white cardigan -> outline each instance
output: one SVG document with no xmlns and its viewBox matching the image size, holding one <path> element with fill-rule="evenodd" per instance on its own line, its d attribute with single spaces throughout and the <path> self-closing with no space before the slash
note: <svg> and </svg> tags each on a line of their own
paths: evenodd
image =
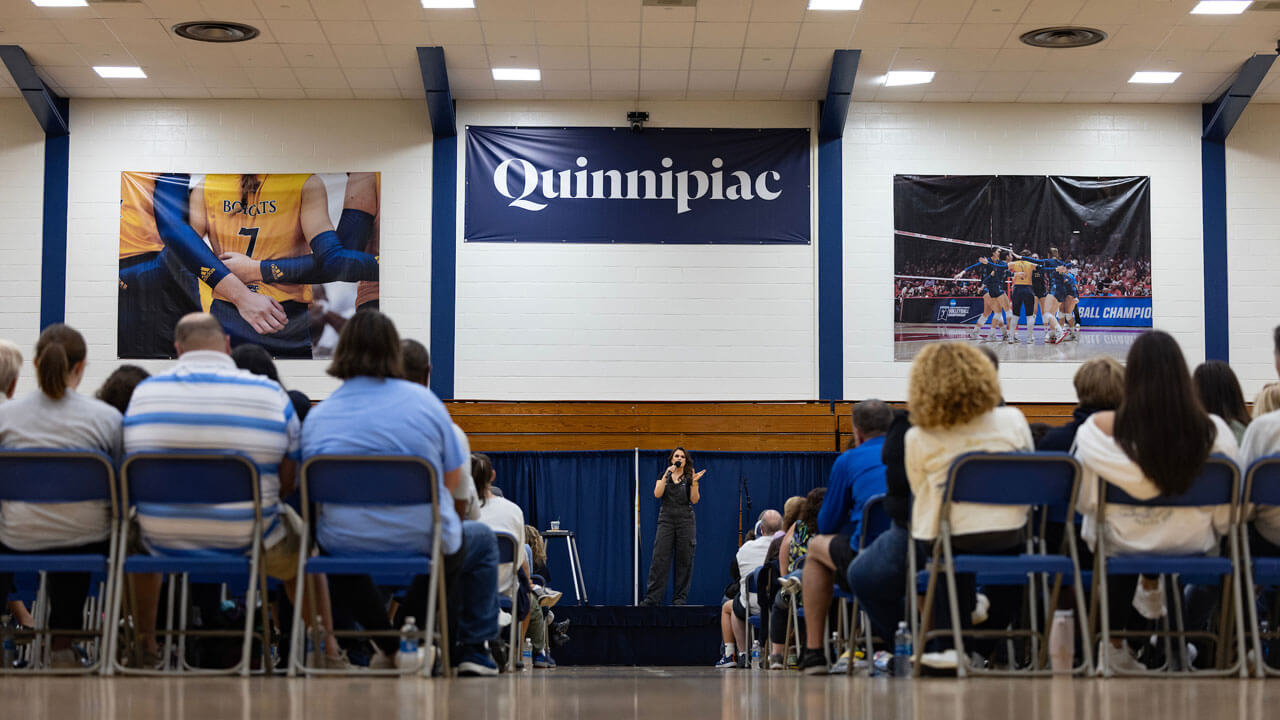
<svg viewBox="0 0 1280 720">
<path fill-rule="evenodd" d="M 1110 505 L 1106 511 L 1107 551 L 1118 554 L 1196 554 L 1216 552 L 1220 538 L 1229 530 L 1229 506 L 1218 506 L 1210 510 L 1195 508 L 1147 507 Z M 1145 500 L 1160 496 L 1160 490 L 1124 452 L 1113 439 L 1098 427 L 1093 416 L 1080 426 L 1076 436 L 1074 451 L 1084 470 L 1076 509 L 1084 516 L 1082 534 L 1091 549 L 1096 549 L 1097 530 L 1098 478 L 1102 477 L 1136 499 Z M 1218 416 L 1210 415 L 1217 432 L 1211 452 L 1225 454 L 1233 460 L 1238 460 L 1238 448 L 1232 431 Z"/>
</svg>

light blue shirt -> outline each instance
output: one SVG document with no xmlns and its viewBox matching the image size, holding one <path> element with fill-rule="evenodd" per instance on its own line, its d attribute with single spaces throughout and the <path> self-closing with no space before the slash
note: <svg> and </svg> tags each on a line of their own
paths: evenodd
<svg viewBox="0 0 1280 720">
<path fill-rule="evenodd" d="M 443 480 L 446 472 L 458 469 L 470 458 L 465 458 L 454 434 L 452 422 L 444 405 L 430 389 L 401 379 L 351 378 L 308 414 L 302 430 L 302 458 L 325 454 L 370 455 L 415 455 L 431 463 L 437 474 L 444 553 L 453 554 L 461 547 L 461 524 Z M 330 555 L 369 553 L 429 553 L 432 515 L 429 505 L 397 506 L 328 506 L 319 507 L 317 538 L 323 549 Z M 363 478 L 352 478 L 352 482 L 370 482 Z"/>
</svg>

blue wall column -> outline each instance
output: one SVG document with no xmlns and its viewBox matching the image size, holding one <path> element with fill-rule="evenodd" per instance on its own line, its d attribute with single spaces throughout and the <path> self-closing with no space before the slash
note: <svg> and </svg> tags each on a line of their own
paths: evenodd
<svg viewBox="0 0 1280 720">
<path fill-rule="evenodd" d="M 818 146 L 817 179 L 817 240 L 818 390 L 820 399 L 834 401 L 844 398 L 843 337 L 843 241 L 842 138 L 860 55 L 860 50 L 835 50 L 833 56 L 827 95 L 821 106 Z"/>
<path fill-rule="evenodd" d="M 432 189 L 430 327 L 429 341 L 432 364 L 430 387 L 442 399 L 453 398 L 455 371 L 456 247 L 457 134 L 455 110 L 449 87 L 444 50 L 438 47 L 418 47 L 420 68 L 423 79 L 427 108 L 433 134 L 432 155 Z"/>
</svg>

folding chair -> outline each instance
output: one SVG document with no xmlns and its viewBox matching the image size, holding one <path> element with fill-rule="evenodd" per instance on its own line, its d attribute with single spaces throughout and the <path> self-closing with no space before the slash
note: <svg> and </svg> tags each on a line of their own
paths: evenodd
<svg viewBox="0 0 1280 720">
<path fill-rule="evenodd" d="M 754 569 L 747 577 L 747 595 L 742 599 L 746 617 L 745 624 L 746 629 L 745 636 L 745 648 L 740 649 L 740 652 L 746 652 L 748 660 L 748 668 L 752 661 L 751 653 L 755 637 L 753 632 L 761 629 L 762 623 L 760 614 L 752 615 L 749 600 L 751 595 L 758 595 L 758 577 L 763 568 L 763 566 Z M 762 606 L 758 608 L 762 613 L 767 610 Z M 767 659 L 762 656 L 762 660 Z"/>
<path fill-rule="evenodd" d="M 884 506 L 884 494 L 877 494 L 868 499 L 864 505 L 859 530 L 858 552 L 864 551 L 872 542 L 891 527 L 892 520 Z M 860 607 L 855 597 L 849 596 L 848 600 L 852 605 L 851 620 L 848 627 L 847 647 L 853 649 L 859 626 L 863 629 L 867 652 L 867 661 L 871 663 L 874 638 L 871 631 L 869 618 Z M 855 669 L 852 656 L 847 668 L 847 674 L 852 675 Z M 838 585 L 834 588 L 839 596 L 845 595 Z M 892 641 L 892 638 L 882 638 L 882 641 Z M 842 596 L 842 602 L 847 601 Z"/>
<path fill-rule="evenodd" d="M 494 530 L 498 548 L 498 565 L 510 564 L 512 573 L 512 588 L 507 594 L 499 596 L 499 608 L 511 614 L 509 637 L 508 670 L 514 672 L 516 668 L 516 660 L 523 647 L 517 644 L 519 621 L 517 614 L 518 605 L 517 596 L 519 590 L 518 573 L 521 541 L 513 534 L 502 530 Z"/>
<path fill-rule="evenodd" d="M 1268 664 L 1263 642 L 1280 637 L 1280 631 L 1262 632 L 1258 615 L 1257 600 L 1259 596 L 1256 588 L 1280 585 L 1280 557 L 1253 557 L 1249 545 L 1247 523 L 1242 520 L 1239 527 L 1239 534 L 1243 557 L 1242 573 L 1246 582 L 1244 602 L 1248 609 L 1254 650 L 1256 675 L 1260 678 L 1280 675 L 1280 669 Z M 1244 499 L 1247 508 L 1241 518 L 1246 518 L 1256 506 L 1280 506 L 1280 455 L 1272 455 L 1255 460 L 1246 471 Z"/>
<path fill-rule="evenodd" d="M 48 610 L 47 575 L 51 572 L 91 573 L 109 577 L 117 557 L 118 504 L 115 489 L 115 475 L 112 460 L 101 452 L 62 450 L 0 450 L 0 500 L 39 503 L 64 503 L 84 501 L 107 501 L 110 514 L 110 536 L 107 555 L 87 554 L 16 553 L 0 555 L 0 571 L 18 573 L 40 573 L 32 610 L 37 625 L 30 631 L 13 631 L 13 637 L 31 637 L 30 668 L 19 671 L 9 667 L 0 667 L 0 673 L 74 674 L 100 672 L 106 667 L 104 660 L 106 644 L 102 642 L 102 624 L 87 616 L 82 630 L 52 629 L 47 627 Z M 51 640 L 57 636 L 73 636 L 94 639 L 93 664 L 82 668 L 55 669 L 47 666 Z"/>
<path fill-rule="evenodd" d="M 260 672 L 269 673 L 271 668 L 269 641 L 270 628 L 269 605 L 265 596 L 265 570 L 261 561 L 264 524 L 258 473 L 252 458 L 234 451 L 171 451 L 135 453 L 126 458 L 121 468 L 122 506 L 126 513 L 135 506 L 142 514 L 205 519 L 210 509 L 199 506 L 237 504 L 236 508 L 218 508 L 221 520 L 252 520 L 250 541 L 246 547 L 230 549 L 169 550 L 153 547 L 151 555 L 127 555 L 132 522 L 121 522 L 119 544 L 121 560 L 116 565 L 109 636 L 112 672 L 137 675 L 246 675 L 250 674 L 255 602 L 260 601 L 262 665 Z M 152 573 L 169 575 L 168 610 L 164 631 L 165 641 L 161 653 L 163 669 L 125 666 L 121 661 L 118 640 L 123 594 L 127 574 Z M 220 577 L 247 577 L 245 620 L 243 630 L 189 630 L 186 623 L 190 574 Z M 188 637 L 240 637 L 241 645 L 240 661 L 228 669 L 192 668 L 187 662 L 184 645 Z M 179 656 L 176 669 L 168 670 L 175 638 Z M 179 614 L 178 627 L 174 630 L 175 584 L 182 586 L 176 605 Z M 137 609 L 137 602 L 130 591 L 130 607 Z"/>
<path fill-rule="evenodd" d="M 289 675 L 343 675 L 353 671 L 309 668 L 303 655 L 305 627 L 303 621 L 306 576 L 320 574 L 429 575 L 425 621 L 418 640 L 426 658 L 420 670 L 423 677 L 431 677 L 434 634 L 438 617 L 441 634 L 440 653 L 445 675 L 450 675 L 448 629 L 442 536 L 436 472 L 426 460 L 416 456 L 368 456 L 322 455 L 309 458 L 301 468 L 301 502 L 307 541 L 300 555 L 296 588 Z M 429 505 L 432 513 L 431 555 L 424 555 L 411 548 L 396 554 L 352 554 L 309 556 L 315 528 L 311 510 L 316 505 L 393 506 Z M 387 631 L 338 631 L 337 637 L 400 637 L 400 630 Z M 358 670 L 361 675 L 407 675 L 418 671 L 410 667 L 381 670 Z M 329 552 L 342 552 L 342 548 L 325 548 Z"/>
<path fill-rule="evenodd" d="M 1041 633 L 1034 620 L 1035 576 L 1053 575 L 1055 580 L 1049 607 L 1055 607 L 1063 576 L 1070 576 L 1078 607 L 1085 607 L 1073 526 L 1068 524 L 1063 535 L 1068 555 L 1037 551 L 1033 538 L 1028 537 L 1026 552 L 1019 555 L 954 554 L 951 515 L 956 503 L 995 505 L 1044 506 L 1059 505 L 1074 506 L 1081 470 L 1074 457 L 1065 453 L 996 453 L 974 452 L 957 457 L 950 468 L 925 593 L 923 616 L 914 649 L 915 673 L 919 673 L 923 645 L 932 637 L 950 634 L 958 657 L 957 676 L 963 678 L 970 674 L 1047 674 L 1052 671 L 1044 667 L 1047 656 L 1047 632 Z M 1026 584 L 1030 603 L 1032 621 L 1030 629 L 963 630 L 955 581 L 958 573 L 976 574 L 979 584 Z M 1003 671 L 971 666 L 963 644 L 965 635 L 975 637 L 1030 638 L 1034 663 L 1028 671 Z M 939 573 L 946 580 L 951 629 L 931 632 L 933 604 Z M 1080 623 L 1085 669 L 1093 665 L 1089 644 L 1090 636 L 1086 623 Z M 916 577 L 913 566 L 909 581 Z"/>
<path fill-rule="evenodd" d="M 1177 639 L 1182 669 L 1179 674 L 1247 676 L 1245 638 L 1240 580 L 1239 527 L 1240 472 L 1231 458 L 1214 454 L 1207 461 L 1199 476 L 1186 493 L 1180 496 L 1138 500 L 1100 478 L 1094 575 L 1095 589 L 1093 602 L 1101 605 L 1101 642 L 1105 650 L 1113 637 L 1172 637 Z M 1201 555 L 1115 555 L 1109 550 L 1105 528 L 1107 508 L 1113 505 L 1148 507 L 1210 507 L 1229 506 L 1230 528 L 1228 534 L 1229 557 Z M 1176 630 L 1111 631 L 1108 606 L 1108 574 L 1125 575 L 1169 575 L 1172 584 Z M 1223 586 L 1218 633 L 1186 631 L 1183 625 L 1181 593 L 1177 583 L 1180 574 L 1221 579 Z M 1187 658 L 1186 640 L 1190 637 L 1201 637 L 1215 641 L 1218 669 L 1195 671 Z M 1233 599 L 1238 653 L 1234 663 L 1226 667 L 1227 646 L 1229 641 Z M 1099 659 L 1099 668 L 1103 676 L 1110 677 L 1117 673 L 1109 664 L 1105 651 Z M 1126 675 L 1160 676 L 1166 674 L 1158 669 L 1144 672 L 1125 672 Z"/>
</svg>

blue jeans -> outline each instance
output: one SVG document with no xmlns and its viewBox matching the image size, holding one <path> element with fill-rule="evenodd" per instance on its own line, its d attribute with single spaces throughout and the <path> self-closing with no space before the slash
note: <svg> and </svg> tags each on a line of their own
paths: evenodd
<svg viewBox="0 0 1280 720">
<path fill-rule="evenodd" d="M 451 640 L 455 646 L 465 649 L 482 649 L 486 641 L 498 636 L 498 598 L 497 579 L 498 551 L 495 535 L 488 526 L 480 522 L 464 521 L 462 525 L 462 545 L 458 552 L 446 557 L 447 604 L 450 623 Z M 456 663 L 461 658 L 452 658 Z"/>
<path fill-rule="evenodd" d="M 899 622 L 903 619 L 908 564 L 906 555 L 909 541 L 907 530 L 893 522 L 890 528 L 874 540 L 871 545 L 857 554 L 847 571 L 849 587 L 869 617 L 874 634 L 886 642 L 892 642 Z"/>
</svg>

